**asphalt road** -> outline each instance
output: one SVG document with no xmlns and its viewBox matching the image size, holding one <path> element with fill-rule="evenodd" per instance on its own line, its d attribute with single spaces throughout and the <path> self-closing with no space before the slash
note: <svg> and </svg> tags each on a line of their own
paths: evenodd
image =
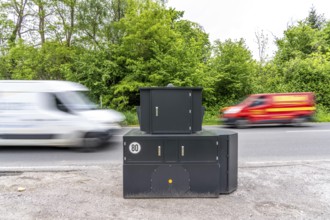
<svg viewBox="0 0 330 220">
<path fill-rule="evenodd" d="M 290 161 L 309 160 L 330 160 L 330 123 L 309 123 L 301 127 L 287 126 L 256 126 L 244 129 L 230 129 L 238 132 L 239 144 L 239 163 L 250 162 Z M 52 166 L 86 166 L 100 164 L 118 163 L 122 161 L 122 135 L 129 131 L 131 128 L 124 128 L 119 135 L 115 136 L 109 145 L 95 152 L 89 153 L 81 152 L 67 148 L 29 147 L 0 147 L 0 167 L 30 167 L 41 166 L 45 167 Z M 218 126 L 210 126 L 204 128 L 211 129 L 228 129 Z"/>
</svg>

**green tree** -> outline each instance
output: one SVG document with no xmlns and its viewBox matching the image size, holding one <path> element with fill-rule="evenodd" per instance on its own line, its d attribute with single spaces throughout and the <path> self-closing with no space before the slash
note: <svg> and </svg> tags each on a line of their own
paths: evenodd
<svg viewBox="0 0 330 220">
<path fill-rule="evenodd" d="M 8 54 L 7 60 L 9 65 L 7 71 L 8 71 L 7 75 L 10 75 L 10 78 L 15 79 L 37 79 L 37 75 L 36 71 L 35 71 L 38 65 L 39 65 L 37 57 L 38 57 L 38 53 L 37 49 L 24 43 L 25 42 L 21 40 L 19 41 L 18 41 L 16 45 L 12 47 L 11 48 Z"/>
<path fill-rule="evenodd" d="M 110 90 L 113 97 L 112 104 L 121 108 L 129 107 L 130 108 L 138 104 L 138 88 L 144 86 L 166 86 L 169 82 L 177 86 L 185 86 L 200 85 L 203 77 L 203 73 L 206 62 L 209 44 L 208 37 L 197 24 L 188 21 L 180 20 L 182 13 L 171 9 L 166 9 L 161 3 L 145 0 L 147 1 L 129 1 L 128 7 L 125 16 L 116 24 L 116 28 L 124 34 L 118 44 L 114 45 L 112 58 L 120 69 L 121 76 L 122 80 Z"/>
<path fill-rule="evenodd" d="M 102 98 L 104 106 L 111 106 L 117 108 L 116 106 L 111 105 L 112 98 L 114 97 L 109 95 L 112 86 L 116 84 L 120 80 L 115 76 L 119 75 L 119 69 L 115 62 L 111 62 L 108 51 L 95 49 L 93 50 L 87 50 L 81 47 L 77 47 L 71 51 L 71 57 L 72 61 L 67 63 L 63 65 L 61 69 L 65 75 L 65 77 L 67 80 L 79 82 L 91 89 L 91 94 L 95 100 L 99 100 Z"/>
<path fill-rule="evenodd" d="M 33 46 L 27 44 L 22 41 L 19 41 L 16 46 L 11 48 L 6 59 L 7 63 L 13 65 L 6 65 L 6 70 L 10 76 L 5 78 L 19 79 L 50 80 L 50 79 L 57 80 L 61 80 L 65 79 L 64 73 L 62 69 L 66 63 L 70 62 L 70 58 L 71 50 L 67 47 L 58 43 L 54 42 L 48 42 L 44 43 L 42 47 L 37 48 Z"/>
<path fill-rule="evenodd" d="M 329 21 L 327 22 L 326 22 L 323 29 L 322 30 L 322 38 L 324 42 L 323 47 L 323 49 L 322 47 L 324 53 L 328 53 L 330 48 L 330 21 Z"/>
<path fill-rule="evenodd" d="M 6 11 L 2 10 L 1 10 L 0 15 L 0 31 L 1 29 L 0 36 L 0 55 L 5 55 L 8 49 L 9 45 L 9 40 L 11 36 L 11 33 L 10 33 L 14 28 L 14 22 L 11 20 L 7 18 Z M 1 9 L 1 6 L 0 8 Z"/>
<path fill-rule="evenodd" d="M 224 42 L 216 41 L 213 52 L 214 55 L 210 61 L 209 66 L 212 72 L 212 76 L 214 81 L 212 87 L 214 87 L 214 94 L 217 102 L 226 105 L 233 101 L 238 100 L 252 92 L 252 76 L 256 70 L 255 62 L 252 58 L 251 52 L 247 49 L 245 43 L 243 39 L 237 41 L 227 40 Z"/>
<path fill-rule="evenodd" d="M 284 33 L 284 37 L 276 41 L 277 47 L 278 45 L 278 50 L 275 57 L 275 60 L 281 63 L 282 62 L 289 61 L 290 59 L 301 58 L 305 58 L 309 55 L 319 50 L 319 46 L 322 44 L 321 40 L 321 36 L 319 30 L 315 29 L 308 25 L 300 21 L 297 26 L 292 26 L 287 29 Z"/>
<path fill-rule="evenodd" d="M 72 42 L 76 36 L 77 34 L 76 25 L 77 15 L 77 11 L 79 11 L 77 0 L 53 0 L 55 1 L 51 1 L 51 8 L 54 12 L 54 14 L 50 22 L 49 29 L 50 27 L 50 34 L 56 38 L 56 41 L 60 42 L 67 45 L 69 47 L 71 46 Z"/>
<path fill-rule="evenodd" d="M 79 7 L 77 18 L 77 28 L 79 33 L 80 41 L 84 45 L 91 45 L 103 46 L 99 44 L 105 44 L 105 35 L 111 34 L 105 32 L 107 27 L 111 24 L 112 20 L 110 12 L 110 6 L 109 1 L 103 0 L 86 0 L 79 2 L 78 8 Z"/>
<path fill-rule="evenodd" d="M 285 82 L 288 84 L 288 91 L 293 92 L 298 92 L 307 91 L 316 93 L 317 102 L 329 108 L 330 106 L 330 89 L 328 85 L 330 84 L 330 68 L 329 57 L 319 54 L 314 54 L 314 55 L 304 59 L 297 58 L 291 60 L 283 65 L 282 69 Z"/>
<path fill-rule="evenodd" d="M 312 7 L 309 12 L 309 14 L 305 21 L 305 23 L 311 27 L 311 28 L 320 30 L 323 26 L 325 22 L 325 19 L 323 15 L 318 15 L 315 8 L 313 7 Z"/>
<path fill-rule="evenodd" d="M 294 92 L 309 91 L 317 93 L 317 102 L 329 108 L 329 99 L 330 89 L 328 89 L 329 79 L 330 74 L 329 69 L 329 65 L 330 27 L 328 22 L 325 22 L 322 16 L 317 15 L 316 10 L 312 8 L 307 18 L 288 28 L 284 33 L 284 38 L 277 40 L 278 49 L 273 64 L 275 66 L 276 72 L 277 86 L 271 87 L 276 89 L 275 92 L 284 90 L 284 92 Z M 267 83 L 272 83 L 272 79 L 268 79 L 266 84 L 264 84 L 270 86 Z"/>
</svg>

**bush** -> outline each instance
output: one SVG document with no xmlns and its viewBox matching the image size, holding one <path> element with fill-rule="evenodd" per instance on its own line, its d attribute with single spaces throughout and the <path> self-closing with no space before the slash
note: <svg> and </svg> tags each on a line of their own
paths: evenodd
<svg viewBox="0 0 330 220">
<path fill-rule="evenodd" d="M 122 122 L 122 125 L 127 126 L 132 125 L 130 126 L 139 125 L 138 119 L 136 111 L 132 110 L 132 111 L 121 112 L 125 115 L 126 119 Z"/>
<path fill-rule="evenodd" d="M 219 117 L 218 119 L 219 113 L 219 109 L 213 108 L 215 109 L 210 110 L 206 110 L 204 113 L 203 121 L 203 125 L 215 125 L 219 124 Z"/>
<path fill-rule="evenodd" d="M 330 113 L 329 109 L 321 105 L 318 105 L 317 108 L 315 118 L 317 122 L 330 122 Z"/>
</svg>

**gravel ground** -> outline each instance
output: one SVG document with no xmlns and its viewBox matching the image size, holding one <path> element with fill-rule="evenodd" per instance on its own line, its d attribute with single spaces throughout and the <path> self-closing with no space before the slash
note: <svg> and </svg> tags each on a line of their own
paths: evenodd
<svg viewBox="0 0 330 220">
<path fill-rule="evenodd" d="M 0 171 L 0 219 L 78 219 L 167 219 L 191 220 L 196 219 L 330 219 L 330 161 L 305 161 L 292 163 L 254 163 L 240 164 L 239 169 L 238 190 L 228 195 L 222 195 L 218 198 L 160 199 L 123 199 L 122 176 L 122 164 L 76 168 L 70 168 L 58 170 L 46 169 L 34 169 L 22 171 Z"/>
</svg>

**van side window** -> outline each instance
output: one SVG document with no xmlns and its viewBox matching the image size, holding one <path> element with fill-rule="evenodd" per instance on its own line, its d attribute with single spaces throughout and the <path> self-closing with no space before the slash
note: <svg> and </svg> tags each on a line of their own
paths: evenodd
<svg viewBox="0 0 330 220">
<path fill-rule="evenodd" d="M 68 113 L 72 113 L 70 111 L 60 99 L 54 94 L 49 94 L 53 97 L 55 106 L 58 110 Z"/>
<path fill-rule="evenodd" d="M 249 107 L 254 107 L 262 105 L 266 103 L 266 97 L 265 96 L 262 96 L 258 97 L 252 104 L 251 103 Z"/>
</svg>

